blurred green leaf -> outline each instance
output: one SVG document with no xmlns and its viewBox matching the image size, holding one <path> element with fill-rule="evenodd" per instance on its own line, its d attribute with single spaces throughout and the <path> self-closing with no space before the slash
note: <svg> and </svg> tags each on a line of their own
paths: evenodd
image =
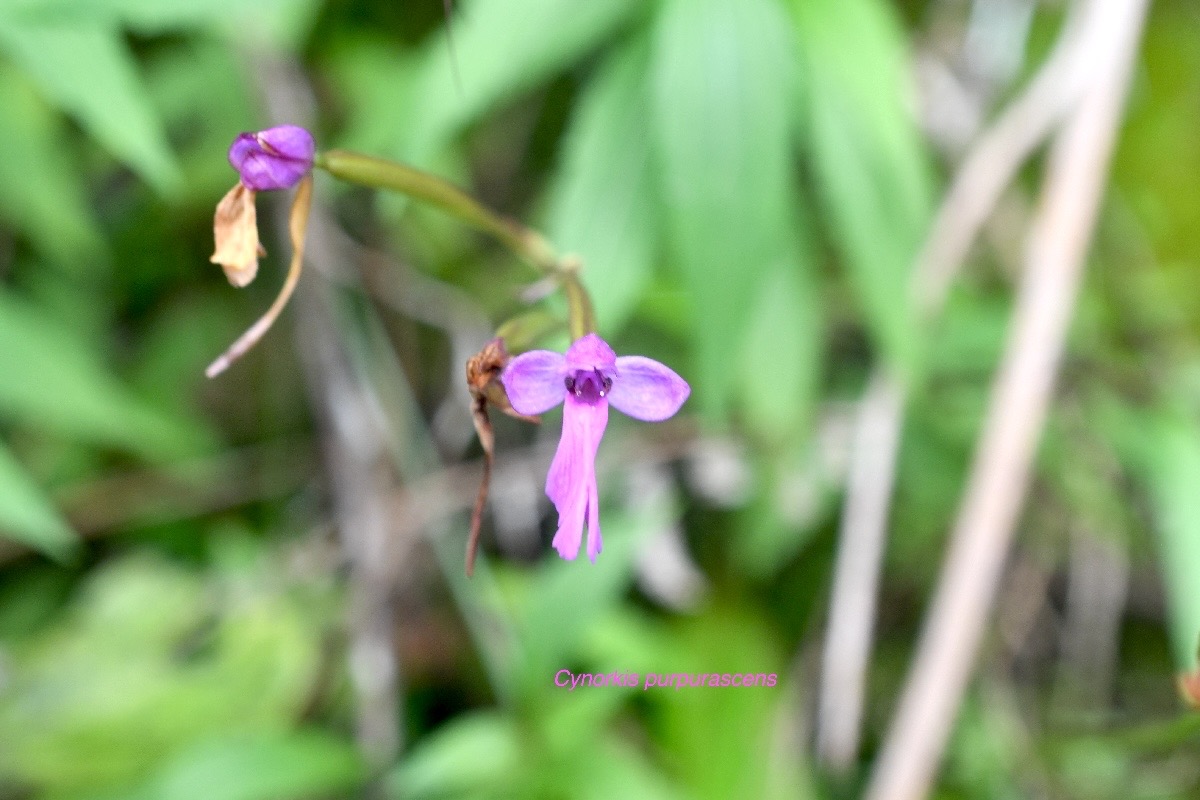
<svg viewBox="0 0 1200 800">
<path fill-rule="evenodd" d="M 697 358 L 696 399 L 713 420 L 726 407 L 736 378 L 735 363 L 765 275 L 795 262 L 797 220 L 792 186 L 794 166 L 790 149 L 789 110 L 794 98 L 794 58 L 786 35 L 787 21 L 778 5 L 770 0 L 729 3 L 718 0 L 666 0 L 655 33 L 655 58 L 652 67 L 656 103 L 652 120 L 663 179 L 665 210 L 672 245 L 694 303 L 693 328 Z"/>
<path fill-rule="evenodd" d="M 44 19 L 62 20 L 85 25 L 120 26 L 148 36 L 177 33 L 196 28 L 217 29 L 237 38 L 258 45 L 268 43 L 286 49 L 298 48 L 321 5 L 321 0 L 257 0 L 253 4 L 240 0 L 5 0 L 4 11 Z"/>
<path fill-rule="evenodd" d="M 411 126 L 400 145 L 398 156 L 424 166 L 462 127 L 495 105 L 528 90 L 593 49 L 642 7 L 639 0 L 591 0 L 583 4 L 574 0 L 476 0 L 457 3 L 458 11 L 453 21 L 453 54 L 444 34 L 429 44 L 418 78 L 410 114 Z"/>
<path fill-rule="evenodd" d="M 159 34 L 202 25 L 209 26 L 235 20 L 244 24 L 249 5 L 263 8 L 281 5 L 281 0 L 269 0 L 248 4 L 241 0 L 126 0 L 105 0 L 98 4 L 93 0 L 57 0 L 65 5 L 74 6 L 77 14 L 86 13 L 89 7 L 94 10 L 98 5 L 125 25 L 144 34 Z"/>
<path fill-rule="evenodd" d="M 515 719 L 501 714 L 481 712 L 458 718 L 443 726 L 426 740 L 418 744 L 404 761 L 386 780 L 390 796 L 410 800 L 429 797 L 497 797 L 516 796 L 507 787 L 521 760 L 521 734 Z"/>
<path fill-rule="evenodd" d="M 969 698 L 964 705 L 948 748 L 946 770 L 949 783 L 965 789 L 971 796 L 999 800 L 1018 800 L 1027 793 L 1020 792 L 1019 771 L 1023 764 L 1019 741 L 1020 734 L 1013 719 L 997 704 Z"/>
<path fill-rule="evenodd" d="M 1160 561 L 1168 604 L 1167 622 L 1177 669 L 1190 671 L 1198 667 L 1197 651 L 1200 646 L 1200 426 L 1182 416 L 1171 415 L 1162 418 L 1154 431 L 1153 446 L 1145 451 L 1147 472 L 1159 535 Z"/>
<path fill-rule="evenodd" d="M 754 491 L 749 501 L 738 513 L 738 535 L 730 540 L 730 556 L 741 571 L 749 577 L 761 579 L 774 574 L 792 562 L 819 530 L 822 522 L 833 516 L 842 488 L 841 481 L 828 473 L 828 467 L 822 463 L 821 442 L 815 441 L 791 448 L 777 450 L 773 457 L 763 456 L 755 465 Z"/>
<path fill-rule="evenodd" d="M 1000 358 L 1012 310 L 1011 304 L 1007 299 L 972 291 L 952 292 L 942 315 L 937 324 L 928 354 L 929 371 L 938 381 L 947 377 L 958 380 L 989 376 Z"/>
<path fill-rule="evenodd" d="M 70 555 L 77 544 L 75 536 L 67 523 L 52 503 L 36 485 L 6 447 L 0 442 L 0 535 L 21 543 L 60 560 Z"/>
<path fill-rule="evenodd" d="M 915 333 L 908 304 L 909 272 L 927 225 L 931 204 L 930 179 L 920 138 L 908 102 L 914 94 L 905 77 L 909 72 L 904 36 L 890 6 L 878 0 L 792 0 L 802 54 L 803 96 L 808 108 L 803 128 L 816 179 L 816 190 L 829 217 L 835 241 L 848 268 L 870 328 L 887 357 L 908 368 L 913 363 Z"/>
<path fill-rule="evenodd" d="M 186 45 L 157 50 L 147 58 L 143 69 L 149 95 L 165 126 L 172 130 L 186 131 L 187 138 L 179 153 L 189 195 L 209 210 L 236 179 L 236 174 L 223 156 L 238 131 L 255 128 L 263 113 L 257 100 L 252 98 L 253 89 L 238 58 L 219 39 L 187 40 Z"/>
<path fill-rule="evenodd" d="M 91 344 L 76 338 L 76 332 L 11 294 L 0 292 L 0 373 L 8 377 L 0 383 L 0 415 L 65 435 L 154 457 L 180 453 L 199 445 L 200 434 L 146 406 L 127 391 L 104 367 Z"/>
<path fill-rule="evenodd" d="M 351 743 L 317 731 L 279 732 L 224 736 L 191 747 L 173 759 L 149 785 L 144 797 L 156 800 L 280 800 L 284 798 L 308 798 L 355 791 L 366 779 L 366 767 Z"/>
<path fill-rule="evenodd" d="M 1109 798 L 1119 800 L 1146 795 L 1132 791 L 1130 784 L 1133 771 L 1132 755 L 1106 742 L 1093 739 L 1073 743 L 1062 748 L 1059 763 L 1055 765 L 1065 787 L 1069 787 L 1074 796 L 1098 800 Z M 1175 792 L 1160 794 L 1154 793 L 1149 796 L 1169 797 Z M 1010 796 L 1015 797 L 1021 796 L 1015 789 Z"/>
<path fill-rule="evenodd" d="M 347 108 L 345 122 L 338 134 L 335 146 L 365 153 L 383 153 L 394 148 L 396 131 L 405 128 L 412 105 L 411 96 L 417 72 L 414 53 L 408 50 L 398 49 L 390 39 L 376 40 L 353 36 L 337 42 L 331 60 L 332 79 Z"/>
<path fill-rule="evenodd" d="M 780 448 L 796 443 L 797 434 L 810 428 L 813 405 L 816 399 L 824 341 L 821 314 L 815 290 L 804 271 L 777 265 L 767 276 L 751 306 L 755 310 L 744 338 L 741 356 L 738 360 L 742 407 L 750 426 L 767 448 Z"/>
<path fill-rule="evenodd" d="M 556 683 L 549 701 L 539 703 L 533 710 L 539 724 L 539 733 L 549 756 L 554 759 L 570 762 L 581 745 L 590 745 L 596 741 L 598 732 L 602 731 L 628 701 L 630 695 L 640 691 L 639 685 L 599 687 L 579 686 L 572 690 L 558 687 Z"/>
<path fill-rule="evenodd" d="M 593 79 L 579 103 L 566 142 L 550 216 L 549 237 L 561 251 L 580 255 L 584 263 L 584 281 L 591 295 L 601 330 L 611 337 L 623 326 L 648 278 L 656 255 L 657 223 L 647 122 L 650 106 L 645 77 L 648 56 L 645 42 L 640 40 L 611 56 Z"/>
<path fill-rule="evenodd" d="M 135 63 L 115 26 L 96 21 L 79 21 L 51 15 L 0 13 L 0 48 L 36 82 L 51 101 L 76 118 L 100 142 L 162 192 L 174 192 L 181 186 L 182 176 L 138 74 Z"/>
<path fill-rule="evenodd" d="M 626 605 L 605 616 L 594 621 L 587 633 L 582 652 L 588 663 L 595 663 L 599 672 L 635 672 L 642 676 L 669 660 L 673 652 L 672 645 L 664 634 L 665 622 L 639 609 Z"/>
<path fill-rule="evenodd" d="M 6 568 L 4 579 L 0 584 L 0 647 L 7 649 L 14 647 L 21 641 L 43 629 L 61 609 L 76 587 L 76 573 L 49 563 L 26 562 L 21 569 Z"/>
<path fill-rule="evenodd" d="M 1200 128 L 1200 48 L 1195 47 L 1197 29 L 1194 3 L 1169 2 L 1157 4 L 1146 28 L 1142 44 L 1141 58 L 1143 79 L 1132 94 L 1112 167 L 1112 182 L 1136 215 L 1135 223 L 1154 251 L 1157 270 L 1172 274 L 1180 261 L 1188 264 L 1184 273 L 1173 275 L 1185 284 L 1184 292 L 1173 297 L 1172 305 L 1190 310 L 1193 332 L 1200 317 L 1196 313 L 1197 275 L 1195 266 L 1200 253 L 1196 232 L 1200 225 L 1200 196 L 1189 177 L 1200 171 L 1200 148 L 1196 148 L 1196 133 Z"/>
<path fill-rule="evenodd" d="M 49 796 L 123 788 L 149 780 L 168 762 L 198 743 L 232 733 L 265 738 L 256 753 L 264 765 L 289 747 L 285 744 L 269 745 L 278 731 L 289 726 L 309 698 L 320 665 L 321 635 L 310 608 L 303 607 L 281 590 L 280 576 L 267 571 L 241 579 L 234 591 L 222 592 L 220 582 L 158 559 L 142 557 L 109 563 L 93 573 L 68 610 L 53 625 L 9 650 L 4 683 L 0 692 L 0 776 L 30 784 Z M 172 789 L 181 773 L 212 769 L 232 747 L 215 746 L 184 757 L 160 777 Z M 335 756 L 324 746 L 309 744 L 308 754 L 328 759 L 320 772 L 331 775 Z"/>
<path fill-rule="evenodd" d="M 652 765 L 643 751 L 627 741 L 619 741 L 613 738 L 590 748 L 578 758 L 579 769 L 570 775 L 571 783 L 561 788 L 581 800 L 608 800 L 612 798 L 636 798 L 640 800 L 670 800 L 688 797 L 686 793 L 671 784 L 664 773 Z"/>
<path fill-rule="evenodd" d="M 94 255 L 104 247 L 83 189 L 82 176 L 64 141 L 62 125 L 34 93 L 29 85 L 5 65 L 0 64 L 0 127 L 0 140 L 5 144 L 0 150 L 0 214 L 34 242 L 40 251 L 59 264 L 70 265 Z"/>
<path fill-rule="evenodd" d="M 684 777 L 695 798 L 759 800 L 771 796 L 768 791 L 773 736 L 777 735 L 774 714 L 781 708 L 782 682 L 782 661 L 761 614 L 717 604 L 706 609 L 706 614 L 682 621 L 674 633 L 677 659 L 657 666 L 656 673 L 759 674 L 777 674 L 774 686 L 717 686 L 651 687 L 643 697 L 655 705 L 661 720 L 661 744 L 674 754 L 679 774 Z M 801 797 L 800 787 L 791 787 L 777 796 Z M 786 756 L 790 761 L 801 757 L 797 751 Z"/>
<path fill-rule="evenodd" d="M 104 0 L 104 5 L 127 24 L 143 33 L 159 33 L 202 23 L 209 23 L 237 16 L 238 9 L 244 9 L 248 4 L 239 0 L 170 0 L 166 2 L 159 0 Z M 254 5 L 277 5 L 277 2 L 258 3 Z M 81 0 L 67 0 L 78 4 Z"/>
<path fill-rule="evenodd" d="M 228 15 L 241 4 L 238 0 L 7 0 L 8 11 L 89 21 L 103 20 L 107 21 L 118 20 L 135 24 L 146 33 L 158 32 L 205 21 L 212 21 Z"/>
</svg>

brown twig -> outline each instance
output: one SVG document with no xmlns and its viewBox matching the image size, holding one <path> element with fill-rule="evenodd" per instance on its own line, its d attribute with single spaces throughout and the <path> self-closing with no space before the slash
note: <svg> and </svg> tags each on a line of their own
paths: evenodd
<svg viewBox="0 0 1200 800">
<path fill-rule="evenodd" d="M 997 375 L 984 424 L 940 579 L 910 675 L 865 795 L 870 800 L 910 800 L 927 795 L 970 674 L 1028 482 L 1031 462 L 1046 416 L 1103 189 L 1110 157 L 1149 0 L 1105 0 L 1095 3 L 1095 36 L 1090 52 L 1104 55 L 1094 61 L 1084 94 L 1054 140 L 1040 203 L 1032 227 L 1010 335 Z"/>
<path fill-rule="evenodd" d="M 473 576 L 482 526 L 483 515 L 489 492 L 494 458 L 494 436 L 487 413 L 487 399 L 480 397 L 473 400 L 473 413 L 476 428 L 483 452 L 483 468 L 478 491 L 472 512 L 465 557 L 465 570 L 468 577 Z"/>
<path fill-rule="evenodd" d="M 880 367 L 872 376 L 860 404 L 839 535 L 818 705 L 818 754 L 826 765 L 837 772 L 847 771 L 857 757 L 867 671 L 875 622 L 875 606 L 908 387 L 897 376 Z M 1078 15 L 1071 20 L 1054 52 L 1023 91 L 979 137 L 963 160 L 938 209 L 914 266 L 911 300 L 926 324 L 939 316 L 950 287 L 984 225 L 1019 170 L 1079 96 L 1087 69 L 1092 26 Z"/>
</svg>

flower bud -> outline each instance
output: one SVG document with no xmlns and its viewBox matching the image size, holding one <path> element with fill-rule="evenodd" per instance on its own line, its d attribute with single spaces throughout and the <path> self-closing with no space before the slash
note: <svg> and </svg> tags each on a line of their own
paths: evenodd
<svg viewBox="0 0 1200 800">
<path fill-rule="evenodd" d="M 294 186 L 312 170 L 315 152 L 315 143 L 311 134 L 303 128 L 295 125 L 282 125 L 255 133 L 242 133 L 233 142 L 229 151 L 229 162 L 238 171 L 242 183 L 249 189 L 257 191 L 284 189 Z"/>
</svg>

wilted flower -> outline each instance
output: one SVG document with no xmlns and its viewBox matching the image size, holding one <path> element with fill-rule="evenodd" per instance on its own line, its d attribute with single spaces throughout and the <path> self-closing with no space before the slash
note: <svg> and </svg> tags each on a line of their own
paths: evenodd
<svg viewBox="0 0 1200 800">
<path fill-rule="evenodd" d="M 255 202 L 257 191 L 284 189 L 294 186 L 311 171 L 315 152 L 315 143 L 311 134 L 303 128 L 293 125 L 281 125 L 256 133 L 241 133 L 235 139 L 228 152 L 229 161 L 239 174 L 239 181 L 224 197 L 218 205 L 214 219 L 215 251 L 210 261 L 221 265 L 230 283 L 239 288 L 248 285 L 256 276 L 259 258 L 265 255 L 257 230 Z"/>
<path fill-rule="evenodd" d="M 284 189 L 293 187 L 312 169 L 315 152 L 315 143 L 311 134 L 304 128 L 293 125 L 281 125 L 256 133 L 242 133 L 233 141 L 228 154 L 230 163 L 238 172 L 242 183 L 249 189 L 256 191 Z"/>
<path fill-rule="evenodd" d="M 240 133 L 231 145 L 228 155 L 231 165 L 238 171 L 239 181 L 218 204 L 214 218 L 215 251 L 210 261 L 221 265 L 230 283 L 237 287 L 247 286 L 256 276 L 259 258 L 265 255 L 257 230 L 255 205 L 256 191 L 284 189 L 298 186 L 289 218 L 289 232 L 293 248 L 293 257 L 281 292 L 267 312 L 220 357 L 207 368 L 206 374 L 213 378 L 253 346 L 269 328 L 286 304 L 299 278 L 303 260 L 303 247 L 310 206 L 315 145 L 313 138 L 307 130 L 293 125 L 283 125 L 255 133 Z"/>
<path fill-rule="evenodd" d="M 559 513 L 559 526 L 552 543 L 563 559 L 576 559 L 580 548 L 585 520 L 588 528 L 587 548 L 588 558 L 594 562 L 602 547 L 595 468 L 596 453 L 607 423 L 609 403 L 627 415 L 643 421 L 662 421 L 672 416 L 689 396 L 691 387 L 678 375 L 660 362 L 641 356 L 617 356 L 604 340 L 593 332 L 575 341 L 564 355 L 544 350 L 531 351 L 515 357 L 500 376 L 513 409 L 522 414 L 538 415 L 565 401 L 562 435 L 547 477 L 546 492 Z"/>
</svg>

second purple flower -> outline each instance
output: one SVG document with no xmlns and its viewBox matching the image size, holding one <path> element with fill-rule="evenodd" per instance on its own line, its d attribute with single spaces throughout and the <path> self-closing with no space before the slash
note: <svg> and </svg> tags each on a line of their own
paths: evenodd
<svg viewBox="0 0 1200 800">
<path fill-rule="evenodd" d="M 593 563 L 602 549 L 595 468 L 597 450 L 607 424 L 609 404 L 637 420 L 659 422 L 673 416 L 690 394 L 690 387 L 677 373 L 659 362 L 642 356 L 616 356 L 610 346 L 594 332 L 574 341 L 565 355 L 545 350 L 530 351 L 514 358 L 500 376 L 513 409 L 522 414 L 536 416 L 564 402 L 563 426 L 560 441 L 547 477 L 546 493 L 557 509 L 560 523 L 552 544 L 563 559 L 576 559 L 582 543 L 585 521 L 587 526 L 587 554 Z"/>
</svg>

